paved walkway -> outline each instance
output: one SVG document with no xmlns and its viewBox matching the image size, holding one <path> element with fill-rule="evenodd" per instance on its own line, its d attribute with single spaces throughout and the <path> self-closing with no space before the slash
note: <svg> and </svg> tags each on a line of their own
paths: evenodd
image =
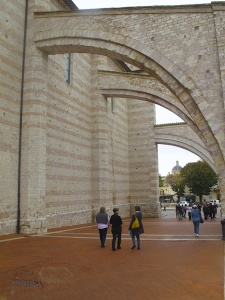
<svg viewBox="0 0 225 300">
<path fill-rule="evenodd" d="M 180 221 L 170 216 L 159 219 L 144 219 L 145 232 L 141 237 L 141 250 L 131 250 L 131 240 L 127 231 L 129 220 L 124 220 L 122 240 L 122 249 L 114 252 L 111 249 L 111 233 L 108 234 L 105 248 L 100 248 L 100 244 L 97 230 L 94 224 L 88 224 L 60 229 L 50 230 L 47 235 L 37 236 L 15 235 L 0 238 L 0 300 L 12 299 L 21 300 L 109 300 L 204 300 L 224 300 L 224 244 L 222 240 L 221 219 L 209 220 L 201 225 L 199 239 L 193 235 L 193 224 L 187 219 Z"/>
</svg>

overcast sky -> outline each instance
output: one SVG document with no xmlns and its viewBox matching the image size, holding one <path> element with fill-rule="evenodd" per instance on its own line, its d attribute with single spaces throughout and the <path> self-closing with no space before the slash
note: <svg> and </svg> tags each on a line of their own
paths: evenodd
<svg viewBox="0 0 225 300">
<path fill-rule="evenodd" d="M 194 0 L 103 0 L 73 0 L 76 5 L 81 9 L 96 8 L 119 7 L 141 6 L 145 6 L 164 5 L 179 5 L 192 4 L 211 3 L 211 1 L 205 0 L 200 1 Z"/>
<path fill-rule="evenodd" d="M 204 0 L 200 1 L 194 0 L 103 0 L 74 0 L 74 2 L 78 7 L 80 9 L 104 8 L 117 7 L 143 6 L 168 5 L 181 5 L 210 3 L 214 1 Z M 176 147 L 164 145 L 158 145 L 158 153 L 159 173 L 163 176 L 167 175 L 172 169 L 176 164 L 177 159 L 181 167 L 184 167 L 187 163 L 192 162 L 197 162 L 200 158 L 194 154 L 186 150 Z M 156 106 L 156 123 L 167 123 L 178 122 L 183 121 L 171 112 L 161 107 Z"/>
</svg>

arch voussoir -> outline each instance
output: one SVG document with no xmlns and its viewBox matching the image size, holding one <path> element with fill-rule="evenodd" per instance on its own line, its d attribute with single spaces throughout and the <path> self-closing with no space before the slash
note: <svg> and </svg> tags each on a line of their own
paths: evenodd
<svg viewBox="0 0 225 300">
<path fill-rule="evenodd" d="M 167 82 L 167 80 L 164 82 L 171 86 L 177 81 L 184 87 L 192 90 L 196 89 L 196 86 L 192 80 L 177 66 L 167 58 L 161 54 L 158 50 L 154 49 L 150 49 L 144 44 L 140 41 L 134 39 L 127 36 L 119 35 L 108 32 L 101 31 L 101 33 L 96 31 L 90 30 L 91 31 L 83 30 L 76 30 L 70 28 L 54 30 L 56 29 L 41 31 L 37 29 L 34 40 L 36 43 L 37 47 L 41 47 L 44 51 L 44 44 L 40 45 L 40 41 L 46 41 L 50 39 L 63 39 L 62 44 L 69 38 L 72 40 L 80 39 L 93 40 L 92 46 L 96 45 L 98 47 L 112 50 L 111 56 L 114 52 L 118 52 L 119 48 L 121 55 L 129 60 L 137 66 L 147 67 L 147 69 L 154 70 L 156 74 L 161 76 L 165 79 L 170 79 L 171 81 Z M 101 40 L 104 45 L 103 47 L 100 46 Z M 202 94 L 201 102 L 205 100 Z M 175 90 L 177 87 L 175 85 Z"/>
</svg>

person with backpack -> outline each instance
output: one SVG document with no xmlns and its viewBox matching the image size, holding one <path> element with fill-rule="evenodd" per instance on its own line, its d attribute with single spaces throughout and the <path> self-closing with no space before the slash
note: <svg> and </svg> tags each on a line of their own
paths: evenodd
<svg viewBox="0 0 225 300">
<path fill-rule="evenodd" d="M 140 250 L 140 236 L 143 232 L 144 234 L 144 230 L 142 222 L 142 213 L 140 210 L 140 206 L 135 206 L 135 211 L 132 217 L 130 224 L 129 229 L 131 233 L 132 241 L 132 246 L 131 248 L 132 250 L 136 248 L 135 238 L 136 236 L 137 244 L 137 249 Z"/>
<path fill-rule="evenodd" d="M 114 208 L 113 210 L 114 214 L 112 215 L 110 219 L 110 223 L 112 226 L 111 231 L 113 236 L 112 243 L 112 251 L 116 251 L 116 246 L 115 248 L 116 240 L 117 238 L 117 248 L 118 250 L 121 249 L 121 241 L 122 225 L 123 223 L 121 217 L 119 215 L 119 210 L 118 208 Z"/>
</svg>

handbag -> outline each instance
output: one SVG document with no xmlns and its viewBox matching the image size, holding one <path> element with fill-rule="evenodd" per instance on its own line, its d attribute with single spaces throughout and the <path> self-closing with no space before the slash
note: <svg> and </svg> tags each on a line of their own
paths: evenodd
<svg viewBox="0 0 225 300">
<path fill-rule="evenodd" d="M 140 224 L 138 219 L 135 215 L 135 219 L 134 222 L 133 222 L 131 227 L 132 229 L 136 229 L 140 228 Z"/>
<path fill-rule="evenodd" d="M 200 223 L 204 223 L 204 221 L 201 215 L 200 217 Z"/>
</svg>

